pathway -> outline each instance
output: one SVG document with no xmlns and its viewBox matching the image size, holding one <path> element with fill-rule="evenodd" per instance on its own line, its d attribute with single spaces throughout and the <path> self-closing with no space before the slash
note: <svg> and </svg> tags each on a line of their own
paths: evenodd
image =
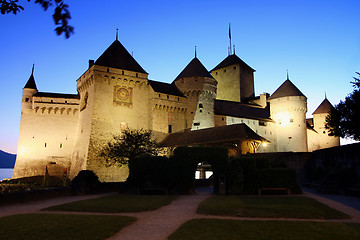
<svg viewBox="0 0 360 240">
<path fill-rule="evenodd" d="M 189 220 L 197 218 L 210 218 L 225 219 L 248 220 L 276 220 L 299 221 L 329 221 L 329 220 L 312 220 L 308 219 L 304 220 L 300 219 L 279 219 L 227 217 L 212 216 L 197 214 L 196 210 L 200 202 L 213 195 L 209 192 L 198 192 L 197 194 L 180 196 L 169 205 L 162 207 L 159 209 L 152 211 L 137 213 L 132 213 L 110 214 L 113 215 L 135 216 L 138 220 L 130 226 L 126 227 L 108 239 L 109 240 L 115 240 L 119 239 L 124 240 L 142 239 L 153 240 L 165 240 L 169 235 L 175 231 L 184 223 Z M 99 195 L 71 196 L 21 204 L 17 204 L 5 206 L 0 206 L 0 217 L 9 215 L 31 213 L 39 212 L 40 209 L 55 205 L 81 200 L 95 198 L 112 194 L 101 194 Z M 360 223 L 360 211 L 329 199 L 311 193 L 305 192 L 304 195 L 315 199 L 335 209 L 343 212 L 351 216 L 353 219 L 337 220 L 331 220 L 330 221 L 351 222 Z M 97 214 L 95 213 L 70 213 L 73 214 Z M 65 211 L 63 214 L 67 214 Z"/>
</svg>

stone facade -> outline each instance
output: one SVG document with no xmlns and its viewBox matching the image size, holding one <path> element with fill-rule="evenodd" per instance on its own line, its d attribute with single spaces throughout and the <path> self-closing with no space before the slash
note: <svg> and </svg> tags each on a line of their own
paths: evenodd
<svg viewBox="0 0 360 240">
<path fill-rule="evenodd" d="M 20 131 L 17 157 L 13 178 L 43 175 L 47 172 L 52 171 L 71 179 L 81 170 L 87 169 L 95 172 L 101 181 L 125 181 L 128 175 L 127 167 L 118 168 L 112 167 L 106 168 L 99 158 L 99 151 L 105 143 L 112 139 L 114 134 L 120 134 L 126 128 L 151 130 L 155 139 L 160 141 L 170 134 L 188 129 L 192 131 L 241 123 L 245 124 L 256 134 L 268 142 L 257 147 L 257 152 L 305 152 L 339 145 L 339 139 L 324 134 L 324 120 L 328 110 L 313 114 L 312 125 L 308 123 L 305 117 L 307 109 L 307 98 L 287 79 L 272 96 L 266 93 L 254 96 L 254 70 L 234 54 L 227 57 L 209 73 L 196 56 L 171 84 L 148 80 L 148 74 L 116 39 L 96 61 L 90 60 L 89 67 L 77 81 L 78 94 L 64 94 L 39 92 L 32 73 L 23 90 Z M 245 155 L 247 147 L 239 150 Z"/>
</svg>

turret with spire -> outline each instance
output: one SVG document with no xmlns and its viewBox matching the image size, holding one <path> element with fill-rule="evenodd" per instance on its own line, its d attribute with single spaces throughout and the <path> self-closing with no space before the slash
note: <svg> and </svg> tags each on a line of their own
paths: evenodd
<svg viewBox="0 0 360 240">
<path fill-rule="evenodd" d="M 28 80 L 23 89 L 23 93 L 22 100 L 21 110 L 24 111 L 31 109 L 32 109 L 32 101 L 34 94 L 36 94 L 38 92 L 35 81 L 34 76 L 34 65 L 33 63 L 32 71 L 30 76 Z"/>
</svg>

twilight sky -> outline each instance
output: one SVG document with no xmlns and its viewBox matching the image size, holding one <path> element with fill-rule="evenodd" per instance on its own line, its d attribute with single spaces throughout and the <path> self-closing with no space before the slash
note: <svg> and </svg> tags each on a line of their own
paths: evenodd
<svg viewBox="0 0 360 240">
<path fill-rule="evenodd" d="M 356 71 L 360 71 L 360 61 L 359 0 L 335 1 L 331 0 L 256 0 L 214 1 L 210 0 L 154 1 L 131 1 L 109 0 L 103 1 L 87 0 L 65 1 L 69 6 L 72 18 L 69 24 L 75 27 L 75 34 L 69 39 L 55 35 L 51 9 L 46 12 L 40 7 L 25 0 L 20 0 L 26 10 L 15 15 L 0 15 L 1 44 L 0 71 L 1 92 L 0 99 L 2 114 L 0 122 L 0 149 L 12 153 L 16 153 L 20 122 L 22 90 L 31 73 L 32 63 L 36 64 L 34 75 L 38 90 L 43 92 L 76 93 L 76 80 L 87 68 L 89 59 L 96 60 L 115 39 L 115 29 L 119 28 L 119 40 L 149 74 L 149 79 L 170 83 L 194 57 L 194 47 L 197 46 L 197 56 L 209 71 L 226 57 L 229 44 L 228 33 L 228 26 L 231 22 L 232 43 L 236 45 L 236 54 L 255 70 L 255 87 L 256 95 L 266 92 L 272 94 L 286 79 L 287 68 L 291 80 L 308 98 L 308 118 L 324 98 L 325 92 L 330 102 L 335 105 L 354 89 L 350 83 Z"/>
</svg>

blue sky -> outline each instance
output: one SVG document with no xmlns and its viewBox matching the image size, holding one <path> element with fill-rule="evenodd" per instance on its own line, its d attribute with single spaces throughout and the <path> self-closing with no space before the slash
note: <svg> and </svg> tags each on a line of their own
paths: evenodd
<svg viewBox="0 0 360 240">
<path fill-rule="evenodd" d="M 257 95 L 264 92 L 273 93 L 286 79 L 287 68 L 291 80 L 308 98 L 308 118 L 324 98 L 325 93 L 332 104 L 336 104 L 352 91 L 351 81 L 356 71 L 360 71 L 360 42 L 359 17 L 360 1 L 356 0 L 333 1 L 329 0 L 282 0 L 194 1 L 123 1 L 115 0 L 99 1 L 87 0 L 65 1 L 69 6 L 72 18 L 70 24 L 75 27 L 75 34 L 69 39 L 56 35 L 51 17 L 52 10 L 46 12 L 37 5 L 20 0 L 26 10 L 16 15 L 0 15 L 1 44 L 0 73 L 1 91 L 0 98 L 2 113 L 0 125 L 0 150 L 16 153 L 21 113 L 21 98 L 22 90 L 31 73 L 32 64 L 35 64 L 35 79 L 39 91 L 47 92 L 76 93 L 76 80 L 87 68 L 89 59 L 96 60 L 115 39 L 115 29 L 119 28 L 119 40 L 149 74 L 150 79 L 166 82 L 171 82 L 194 57 L 194 46 L 197 46 L 197 56 L 209 71 L 226 57 L 229 44 L 227 24 L 231 23 L 232 43 L 236 45 L 236 54 L 255 70 L 255 90 Z"/>
</svg>

